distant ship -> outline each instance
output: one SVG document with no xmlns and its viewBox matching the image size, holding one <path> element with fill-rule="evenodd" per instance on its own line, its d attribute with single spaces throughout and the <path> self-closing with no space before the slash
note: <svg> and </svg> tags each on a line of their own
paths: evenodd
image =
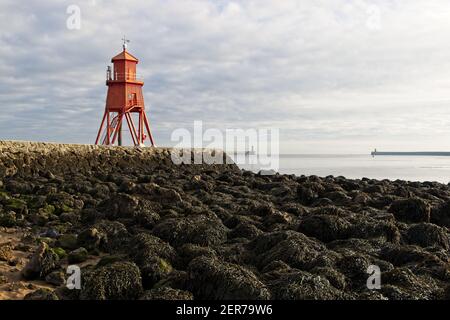
<svg viewBox="0 0 450 320">
<path fill-rule="evenodd" d="M 254 146 L 252 146 L 251 151 L 245 151 L 245 155 L 248 156 L 252 155 L 256 155 L 256 153 L 254 149 Z"/>
<path fill-rule="evenodd" d="M 247 158 L 247 156 L 251 156 L 256 155 L 256 150 L 255 152 L 253 145 L 251 149 L 252 150 L 240 151 L 236 151 L 232 152 L 232 154 L 237 155 L 242 155 L 242 154 L 246 156 Z"/>
<path fill-rule="evenodd" d="M 376 156 L 450 156 L 450 152 L 438 151 L 415 151 L 407 152 L 387 151 L 377 151 L 377 149 L 376 149 L 370 153 L 373 157 Z"/>
</svg>

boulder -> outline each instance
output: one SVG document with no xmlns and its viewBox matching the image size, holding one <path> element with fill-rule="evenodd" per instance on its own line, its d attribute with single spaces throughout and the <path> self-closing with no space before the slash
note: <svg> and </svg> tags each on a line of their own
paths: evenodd
<svg viewBox="0 0 450 320">
<path fill-rule="evenodd" d="M 172 265 L 166 260 L 162 258 L 157 257 L 148 258 L 144 265 L 140 265 L 140 268 L 142 277 L 142 281 L 144 288 L 151 288 L 158 282 L 163 279 L 167 278 L 173 270 Z"/>
<path fill-rule="evenodd" d="M 85 248 L 81 247 L 77 249 L 70 252 L 67 257 L 69 264 L 74 264 L 83 262 L 87 260 L 88 256 L 88 252 Z"/>
<path fill-rule="evenodd" d="M 304 269 L 312 268 L 312 264 L 319 255 L 324 254 L 328 251 L 325 246 L 301 233 L 290 231 L 278 231 L 280 232 L 267 233 L 257 237 L 248 244 L 248 249 L 254 256 L 254 263 L 261 269 L 273 261 L 280 260 L 295 268 Z"/>
<path fill-rule="evenodd" d="M 276 276 L 275 280 L 269 282 L 268 285 L 272 293 L 273 299 L 280 300 L 331 300 L 342 299 L 344 296 L 342 292 L 332 286 L 328 280 L 324 277 L 298 270 L 293 269 L 293 270 L 282 271 Z"/>
<path fill-rule="evenodd" d="M 50 273 L 45 277 L 45 281 L 50 284 L 57 286 L 61 286 L 64 285 L 66 281 L 64 272 L 58 270 Z"/>
<path fill-rule="evenodd" d="M 344 219 L 337 216 L 329 215 L 311 215 L 303 218 L 297 230 L 308 236 L 314 237 L 324 242 L 329 242 L 335 240 L 348 238 L 348 231 L 351 226 L 349 222 Z"/>
<path fill-rule="evenodd" d="M 232 239 L 235 238 L 245 238 L 251 240 L 264 233 L 253 224 L 249 223 L 241 222 L 228 234 L 228 237 Z"/>
<path fill-rule="evenodd" d="M 32 183 L 28 181 L 12 180 L 8 180 L 5 184 L 5 189 L 14 194 L 29 194 L 33 192 L 34 187 Z"/>
<path fill-rule="evenodd" d="M 311 274 L 315 274 L 323 277 L 329 281 L 332 286 L 340 290 L 344 290 L 346 288 L 347 282 L 345 276 L 340 272 L 330 267 L 316 267 L 311 270 Z"/>
<path fill-rule="evenodd" d="M 332 200 L 334 204 L 338 205 L 342 205 L 349 204 L 352 200 L 352 198 L 348 196 L 345 192 L 341 191 L 331 191 L 333 192 L 328 192 L 322 195 L 324 199 L 325 198 Z"/>
<path fill-rule="evenodd" d="M 22 274 L 24 278 L 30 280 L 39 278 L 43 279 L 51 272 L 59 267 L 59 258 L 57 254 L 49 247 L 47 243 L 42 242 L 37 249 L 33 254 L 28 262 L 22 270 Z"/>
<path fill-rule="evenodd" d="M 414 299 L 427 300 L 435 300 L 440 296 L 441 292 L 435 282 L 428 277 L 423 277 L 423 276 L 414 274 L 411 270 L 405 267 L 400 268 L 396 268 L 387 272 L 382 273 L 381 277 L 382 281 L 381 292 L 390 299 L 395 300 L 410 300 Z"/>
<path fill-rule="evenodd" d="M 133 300 L 139 298 L 143 292 L 140 272 L 138 267 L 134 263 L 128 262 L 117 262 L 112 264 L 108 265 L 89 271 L 83 273 L 81 294 L 80 292 L 80 298 L 84 300 Z"/>
<path fill-rule="evenodd" d="M 217 257 L 217 254 L 215 250 L 209 247 L 205 247 L 197 245 L 191 244 L 186 244 L 181 247 L 177 248 L 177 251 L 181 259 L 183 266 L 187 266 L 190 262 L 191 261 L 197 257 L 202 256 L 213 257 Z"/>
<path fill-rule="evenodd" d="M 188 267 L 189 281 L 189 287 L 194 295 L 197 299 L 222 300 L 265 300 L 270 299 L 270 293 L 266 286 L 261 282 L 253 272 L 241 266 L 221 261 L 210 257 L 202 256 L 192 260 Z"/>
<path fill-rule="evenodd" d="M 419 223 L 411 226 L 407 231 L 406 238 L 409 244 L 413 244 L 418 245 L 424 247 L 437 246 L 443 248 L 447 250 L 450 248 L 449 243 L 449 235 L 447 229 L 438 226 L 430 223 Z"/>
<path fill-rule="evenodd" d="M 299 200 L 301 204 L 305 205 L 309 205 L 313 203 L 318 197 L 318 193 L 310 187 L 301 185 L 297 189 L 297 195 Z"/>
<path fill-rule="evenodd" d="M 193 300 L 193 295 L 191 292 L 167 287 L 160 287 L 162 288 L 158 288 L 147 291 L 141 296 L 140 300 Z"/>
<path fill-rule="evenodd" d="M 77 238 L 77 247 L 81 246 L 89 250 L 94 250 L 99 249 L 101 245 L 105 243 L 107 241 L 106 236 L 104 233 L 100 232 L 97 228 L 91 227 L 88 228 L 83 230 L 79 233 L 79 234 Z"/>
<path fill-rule="evenodd" d="M 79 247 L 77 237 L 77 235 L 73 234 L 64 234 L 60 236 L 57 241 L 56 244 L 60 247 L 67 250 L 73 250 Z"/>
<path fill-rule="evenodd" d="M 99 231 L 92 244 L 93 248 L 97 242 L 99 236 L 101 238 L 98 247 L 102 251 L 110 253 L 121 253 L 129 247 L 131 236 L 124 224 L 117 221 L 102 220 L 96 223 L 92 226 Z"/>
<path fill-rule="evenodd" d="M 28 207 L 26 201 L 25 201 L 21 199 L 13 198 L 8 199 L 10 200 L 5 201 L 4 206 L 5 210 L 8 211 L 12 211 L 16 213 L 17 214 L 21 214 L 26 215 L 28 212 Z"/>
<path fill-rule="evenodd" d="M 136 215 L 136 210 L 139 204 L 138 200 L 134 197 L 124 193 L 118 193 L 105 200 L 99 204 L 97 210 L 98 210 L 105 215 L 105 217 L 112 220 L 120 218 L 134 218 Z"/>
<path fill-rule="evenodd" d="M 171 263 L 176 262 L 177 254 L 174 248 L 159 238 L 149 234 L 145 233 L 141 233 L 133 237 L 131 241 L 131 248 L 133 249 L 130 253 L 135 263 L 140 266 L 144 266 L 150 262 L 155 258 L 159 257 Z"/>
<path fill-rule="evenodd" d="M 384 241 L 395 243 L 399 243 L 401 238 L 400 230 L 393 221 L 380 221 L 367 217 L 363 218 L 359 218 L 355 221 L 353 220 L 347 231 L 348 233 L 348 237 L 352 238 L 371 239 L 378 238 Z"/>
<path fill-rule="evenodd" d="M 13 248 L 11 245 L 7 244 L 0 244 L 0 261 L 10 262 L 13 258 Z"/>
<path fill-rule="evenodd" d="M 391 262 L 395 266 L 401 266 L 409 264 L 417 265 L 422 263 L 426 261 L 429 263 L 433 261 L 438 262 L 439 258 L 432 254 L 426 251 L 423 248 L 416 246 L 409 245 L 405 246 L 396 245 L 392 246 L 386 246 L 381 249 L 379 255 L 381 259 Z"/>
<path fill-rule="evenodd" d="M 367 257 L 363 255 L 359 254 L 345 254 L 337 263 L 337 267 L 340 272 L 345 275 L 352 289 L 360 288 L 366 285 L 367 278 L 369 277 L 367 270 L 371 263 Z"/>
<path fill-rule="evenodd" d="M 49 289 L 43 288 L 41 288 L 25 295 L 24 300 L 59 300 L 58 296 L 55 293 L 55 292 Z"/>
<path fill-rule="evenodd" d="M 410 199 L 398 200 L 393 202 L 389 208 L 389 212 L 393 213 L 395 217 L 398 221 L 410 223 L 425 222 L 430 222 L 430 207 L 428 203 L 421 199 L 417 198 L 408 198 Z"/>
<path fill-rule="evenodd" d="M 431 211 L 431 215 L 430 222 L 440 226 L 450 228 L 450 201 L 448 201 L 436 207 Z"/>
<path fill-rule="evenodd" d="M 2 212 L 0 209 L 0 227 L 6 227 L 8 228 L 16 226 L 18 221 L 17 220 L 17 216 L 16 212 L 12 211 Z"/>
<path fill-rule="evenodd" d="M 155 226 L 153 230 L 153 234 L 168 242 L 173 246 L 177 247 L 189 243 L 205 246 L 212 246 L 220 244 L 226 241 L 227 237 L 227 229 L 223 224 L 220 219 L 214 217 L 203 215 L 192 215 L 184 217 L 165 219 Z"/>
</svg>

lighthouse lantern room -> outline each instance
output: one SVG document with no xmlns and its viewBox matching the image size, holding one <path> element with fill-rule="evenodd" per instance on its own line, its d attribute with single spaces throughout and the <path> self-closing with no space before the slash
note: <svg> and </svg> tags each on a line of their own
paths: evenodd
<svg viewBox="0 0 450 320">
<path fill-rule="evenodd" d="M 112 145 L 122 145 L 122 127 L 125 123 L 128 128 L 133 142 L 135 146 L 143 146 L 148 137 L 152 146 L 155 145 L 150 129 L 149 121 L 146 115 L 142 88 L 144 84 L 143 79 L 136 74 L 136 68 L 139 60 L 127 51 L 127 43 L 130 41 L 123 37 L 123 51 L 111 59 L 113 69 L 108 65 L 106 76 L 106 83 L 108 90 L 104 115 L 97 136 L 95 144 Z"/>
</svg>

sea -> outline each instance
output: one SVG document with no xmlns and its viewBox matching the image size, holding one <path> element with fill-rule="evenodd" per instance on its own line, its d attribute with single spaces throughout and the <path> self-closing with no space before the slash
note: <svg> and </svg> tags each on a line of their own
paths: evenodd
<svg viewBox="0 0 450 320">
<path fill-rule="evenodd" d="M 321 154 L 319 155 L 307 154 L 295 155 L 278 155 L 278 161 L 272 161 L 276 166 L 271 168 L 282 174 L 309 175 L 315 175 L 320 177 L 333 176 L 343 176 L 347 178 L 354 179 L 368 178 L 381 180 L 386 179 L 392 180 L 421 181 L 434 181 L 446 184 L 450 182 L 450 157 L 442 156 L 373 156 L 366 154 Z M 244 160 L 241 157 L 235 161 L 241 168 L 257 172 L 262 169 L 266 170 L 267 168 L 256 163 L 249 164 L 250 161 Z"/>
</svg>

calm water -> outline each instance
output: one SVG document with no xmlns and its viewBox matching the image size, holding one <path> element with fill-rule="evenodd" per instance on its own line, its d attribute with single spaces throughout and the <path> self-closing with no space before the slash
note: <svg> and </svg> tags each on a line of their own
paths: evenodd
<svg viewBox="0 0 450 320">
<path fill-rule="evenodd" d="M 444 183 L 450 182 L 450 157 L 414 156 L 379 156 L 373 157 L 369 155 L 304 155 L 286 156 L 280 156 L 279 163 L 279 172 L 286 174 L 328 176 L 326 175 L 340 176 L 344 176 L 348 178 L 360 178 L 364 177 L 378 179 L 388 179 L 392 180 L 399 179 L 413 181 L 436 181 Z M 259 170 L 258 165 L 250 165 L 242 163 L 238 164 L 243 168 L 255 171 Z"/>
</svg>

